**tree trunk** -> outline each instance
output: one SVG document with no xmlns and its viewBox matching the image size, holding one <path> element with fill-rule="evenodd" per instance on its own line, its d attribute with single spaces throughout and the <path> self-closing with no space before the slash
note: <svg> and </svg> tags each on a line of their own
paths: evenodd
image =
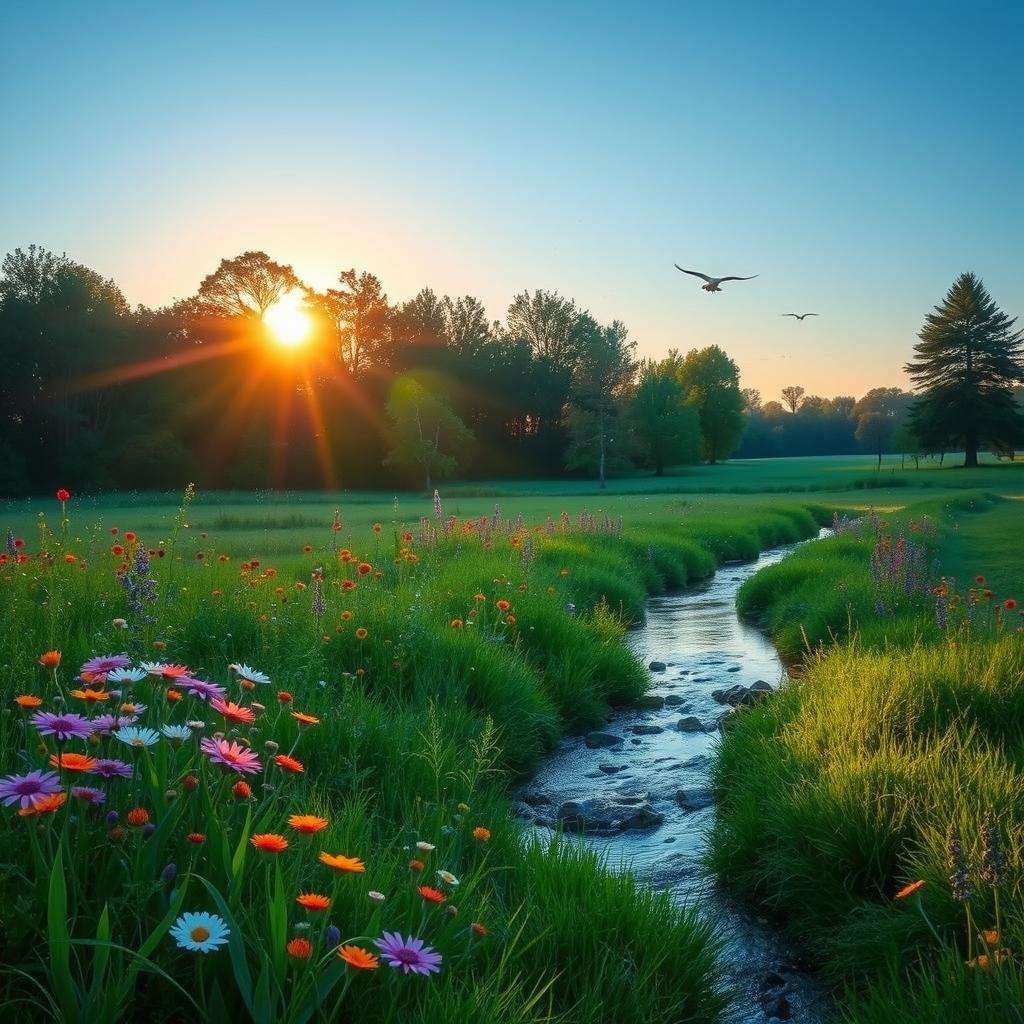
<svg viewBox="0 0 1024 1024">
<path fill-rule="evenodd" d="M 965 456 L 964 467 L 969 468 L 978 467 L 978 462 L 977 454 L 978 446 L 977 431 L 973 426 L 968 428 L 965 437 Z"/>
</svg>

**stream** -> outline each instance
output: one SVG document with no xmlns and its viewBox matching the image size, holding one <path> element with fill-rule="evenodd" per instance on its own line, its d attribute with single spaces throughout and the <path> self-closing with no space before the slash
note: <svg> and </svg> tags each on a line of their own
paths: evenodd
<svg viewBox="0 0 1024 1024">
<path fill-rule="evenodd" d="M 762 1024 L 773 1019 L 818 1024 L 827 1004 L 822 991 L 770 923 L 733 902 L 701 865 L 700 856 L 715 813 L 709 774 L 718 741 L 718 721 L 744 690 L 723 693 L 733 687 L 762 689 L 779 685 L 786 674 L 774 646 L 760 631 L 740 621 L 734 597 L 742 583 L 757 571 L 784 558 L 796 544 L 765 551 L 754 562 L 724 564 L 712 578 L 682 592 L 648 599 L 645 623 L 630 633 L 627 643 L 651 670 L 651 687 L 640 705 L 617 714 L 600 730 L 564 740 L 520 793 L 517 813 L 532 822 L 542 838 L 558 823 L 582 835 L 579 841 L 597 846 L 614 866 L 631 866 L 638 879 L 708 913 L 724 942 L 728 982 L 737 998 L 725 1018 L 730 1024 Z"/>
</svg>

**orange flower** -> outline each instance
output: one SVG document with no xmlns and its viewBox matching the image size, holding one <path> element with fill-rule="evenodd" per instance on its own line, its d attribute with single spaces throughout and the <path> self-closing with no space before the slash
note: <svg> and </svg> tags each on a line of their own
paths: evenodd
<svg viewBox="0 0 1024 1024">
<path fill-rule="evenodd" d="M 511 625 L 514 625 L 516 622 L 516 617 L 512 614 L 506 615 L 506 622 Z"/>
<path fill-rule="evenodd" d="M 445 902 L 446 898 L 445 894 L 432 887 L 426 885 L 418 887 L 418 891 L 425 901 L 435 903 L 440 903 Z"/>
<path fill-rule="evenodd" d="M 70 691 L 71 696 L 90 702 L 104 702 L 109 700 L 109 693 L 102 691 L 90 689 L 78 689 Z"/>
<path fill-rule="evenodd" d="M 454 618 L 451 622 L 451 628 L 456 631 L 461 630 L 463 624 L 463 620 L 459 618 Z"/>
<path fill-rule="evenodd" d="M 326 828 L 329 821 L 325 818 L 312 815 L 291 815 L 288 820 L 288 824 L 296 830 L 308 834 L 314 834 L 321 831 Z"/>
<path fill-rule="evenodd" d="M 275 853 L 279 853 L 288 848 L 288 841 L 282 835 L 270 833 L 252 835 L 250 842 L 256 848 L 264 852 Z"/>
<path fill-rule="evenodd" d="M 474 934 L 480 937 L 483 937 L 487 935 L 487 930 L 485 926 L 478 922 L 473 922 L 471 925 L 471 929 Z"/>
<path fill-rule="evenodd" d="M 324 895 L 313 893 L 307 893 L 296 896 L 296 902 L 308 910 L 320 912 L 327 910 L 330 906 L 331 902 L 330 898 Z"/>
<path fill-rule="evenodd" d="M 486 595 L 479 592 L 474 595 L 474 600 L 477 602 L 486 602 Z"/>
<path fill-rule="evenodd" d="M 343 610 L 340 616 L 342 621 L 349 621 L 352 617 L 352 613 L 348 610 Z"/>
<path fill-rule="evenodd" d="M 409 869 L 414 872 L 422 872 L 424 869 L 424 863 L 417 859 L 412 859 L 409 863 Z"/>
<path fill-rule="evenodd" d="M 359 575 L 365 576 L 372 572 L 372 565 L 365 562 L 360 562 L 357 567 L 357 571 Z"/>
<path fill-rule="evenodd" d="M 292 717 L 298 721 L 302 725 L 314 725 L 319 724 L 320 720 L 316 717 L 305 713 L 292 711 L 291 713 Z"/>
<path fill-rule="evenodd" d="M 499 611 L 504 612 L 508 612 L 511 606 L 509 602 L 505 599 L 501 599 L 496 602 L 496 606 Z"/>
<path fill-rule="evenodd" d="M 275 763 L 284 770 L 291 773 L 303 773 L 305 769 L 301 762 L 287 755 L 281 754 L 277 754 L 274 759 Z"/>
<path fill-rule="evenodd" d="M 252 790 L 248 783 L 240 780 L 232 786 L 232 794 L 239 800 L 252 798 Z"/>
<path fill-rule="evenodd" d="M 149 822 L 149 815 L 147 809 L 141 808 L 135 808 L 128 812 L 126 820 L 130 826 L 137 827 L 141 827 L 145 825 Z"/>
<path fill-rule="evenodd" d="M 231 701 L 224 701 L 218 700 L 212 703 L 213 708 L 217 711 L 227 720 L 246 724 L 251 724 L 255 722 L 255 714 L 248 708 Z"/>
<path fill-rule="evenodd" d="M 377 956 L 359 947 L 352 945 L 347 945 L 338 948 L 338 955 L 341 959 L 352 967 L 358 969 L 377 969 L 379 965 L 379 960 Z"/>
<path fill-rule="evenodd" d="M 39 660 L 39 664 L 45 668 L 55 668 L 60 664 L 62 656 L 61 652 L 57 650 L 51 650 L 40 655 Z"/>
<path fill-rule="evenodd" d="M 907 885 L 898 892 L 895 897 L 897 899 L 904 899 L 912 895 L 917 892 L 926 884 L 925 880 L 918 880 Z"/>
<path fill-rule="evenodd" d="M 96 763 L 95 758 L 72 752 L 65 752 L 59 755 L 55 754 L 50 754 L 49 763 L 53 766 L 76 772 L 90 772 Z"/>
<path fill-rule="evenodd" d="M 172 688 L 168 688 L 165 693 L 166 699 L 171 702 L 177 702 L 182 700 L 183 695 L 179 690 Z"/>
<path fill-rule="evenodd" d="M 474 838 L 481 842 L 487 843 L 486 842 L 490 841 L 492 834 L 490 830 L 482 826 L 476 826 L 473 830 L 472 834 Z"/>
<path fill-rule="evenodd" d="M 363 627 L 360 627 L 355 630 L 355 635 L 359 640 L 365 639 L 368 635 L 367 629 Z"/>
<path fill-rule="evenodd" d="M 991 947 L 997 946 L 1000 941 L 1000 933 L 994 929 L 979 932 L 979 938 L 986 946 Z"/>
<path fill-rule="evenodd" d="M 196 832 L 191 832 L 186 837 L 187 841 L 196 845 L 201 845 L 206 842 L 206 835 Z"/>
<path fill-rule="evenodd" d="M 15 698 L 14 702 L 20 707 L 26 709 L 37 708 L 43 704 L 42 698 L 34 695 L 20 695 Z"/>
<path fill-rule="evenodd" d="M 302 960 L 308 959 L 312 950 L 311 942 L 305 938 L 298 937 L 291 940 L 286 947 L 288 954 L 294 958 Z"/>
<path fill-rule="evenodd" d="M 277 698 L 281 704 L 291 703 L 293 700 L 293 695 L 287 691 L 279 691 L 277 694 Z"/>
<path fill-rule="evenodd" d="M 322 851 L 319 855 L 320 862 L 335 870 L 342 872 L 357 873 L 361 873 L 365 872 L 365 866 L 363 862 L 357 858 L 347 857 L 343 855 L 332 855 Z"/>
<path fill-rule="evenodd" d="M 973 959 L 966 961 L 966 965 L 973 969 L 978 969 L 984 972 L 988 971 L 993 962 L 999 967 L 1009 959 L 1010 951 L 1006 949 L 1002 949 L 994 952 L 991 956 L 987 954 L 983 954 Z"/>
<path fill-rule="evenodd" d="M 198 788 L 199 783 L 199 779 L 190 774 L 183 777 L 182 782 L 183 787 L 188 791 L 191 792 Z"/>
<path fill-rule="evenodd" d="M 41 798 L 31 806 L 26 808 L 19 808 L 19 816 L 26 817 L 50 813 L 55 813 L 66 801 L 67 795 L 64 791 Z"/>
</svg>

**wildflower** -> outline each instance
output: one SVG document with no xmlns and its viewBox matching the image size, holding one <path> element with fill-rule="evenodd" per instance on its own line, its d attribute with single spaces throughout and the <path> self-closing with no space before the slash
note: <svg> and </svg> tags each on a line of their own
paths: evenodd
<svg viewBox="0 0 1024 1024">
<path fill-rule="evenodd" d="M 179 690 L 172 688 L 168 688 L 165 692 L 165 697 L 168 702 L 175 703 L 183 699 L 183 695 Z"/>
<path fill-rule="evenodd" d="M 379 965 L 379 957 L 355 945 L 347 945 L 338 948 L 338 955 L 341 959 L 352 967 L 358 969 L 377 969 Z"/>
<path fill-rule="evenodd" d="M 144 808 L 135 808 L 128 812 L 126 819 L 129 825 L 135 827 L 141 827 L 145 825 L 149 822 L 149 812 Z"/>
<path fill-rule="evenodd" d="M 309 834 L 314 834 L 321 831 L 327 827 L 328 823 L 326 818 L 309 815 L 291 815 L 288 820 L 288 824 L 297 831 Z"/>
<path fill-rule="evenodd" d="M 1010 955 L 1010 950 L 1002 949 L 990 954 L 982 954 L 977 957 L 970 960 L 966 961 L 966 965 L 973 969 L 977 969 L 983 972 L 987 972 L 994 961 L 996 966 L 1002 966 L 1008 959 Z"/>
<path fill-rule="evenodd" d="M 341 935 L 340 930 L 334 924 L 330 924 L 326 930 L 325 935 L 325 943 L 330 948 L 334 948 L 338 946 L 341 940 Z"/>
<path fill-rule="evenodd" d="M 496 602 L 496 608 L 501 612 L 509 612 L 511 605 L 507 600 L 501 599 Z"/>
<path fill-rule="evenodd" d="M 56 491 L 56 498 L 63 503 L 71 499 L 71 494 L 66 488 L 61 488 Z"/>
<path fill-rule="evenodd" d="M 453 888 L 458 887 L 460 883 L 458 878 L 450 872 L 445 870 L 437 870 L 437 876 L 441 882 Z"/>
<path fill-rule="evenodd" d="M 201 845 L 205 843 L 207 838 L 205 834 L 197 832 L 189 832 L 186 837 L 187 841 L 195 845 Z"/>
<path fill-rule="evenodd" d="M 187 725 L 177 725 L 168 724 L 161 726 L 160 731 L 165 737 L 173 742 L 180 743 L 190 738 L 192 734 L 191 728 Z"/>
<path fill-rule="evenodd" d="M 18 811 L 19 816 L 24 817 L 54 813 L 66 802 L 67 795 L 64 791 L 39 798 L 30 807 L 21 807 Z"/>
<path fill-rule="evenodd" d="M 1004 603 L 1004 608 L 1008 610 L 1012 610 L 1016 608 L 1017 604 L 1016 600 L 1011 598 L 1012 599 L 1007 599 Z"/>
<path fill-rule="evenodd" d="M 472 834 L 474 838 L 483 843 L 489 842 L 492 836 L 492 834 L 490 830 L 482 826 L 478 826 L 473 829 Z"/>
<path fill-rule="evenodd" d="M 18 802 L 22 808 L 33 806 L 43 799 L 61 791 L 61 782 L 55 772 L 36 770 L 22 775 L 10 775 L 0 780 L 0 802 L 6 807 Z"/>
<path fill-rule="evenodd" d="M 80 715 L 68 713 L 60 714 L 48 712 L 37 712 L 31 716 L 31 721 L 42 736 L 54 735 L 60 743 L 72 739 L 86 739 L 92 734 L 92 726 L 89 720 Z"/>
<path fill-rule="evenodd" d="M 301 725 L 314 725 L 319 724 L 320 719 L 306 713 L 292 711 L 291 716 Z"/>
<path fill-rule="evenodd" d="M 340 872 L 353 873 L 361 873 L 365 872 L 365 865 L 360 859 L 349 857 L 342 855 L 332 855 L 322 850 L 319 856 L 320 862 L 331 868 Z"/>
<path fill-rule="evenodd" d="M 372 566 L 365 562 L 360 562 L 357 566 L 357 573 L 362 576 L 367 575 L 372 572 Z"/>
<path fill-rule="evenodd" d="M 904 899 L 919 891 L 925 884 L 925 880 L 918 880 L 905 886 L 896 894 L 895 899 Z"/>
<path fill-rule="evenodd" d="M 18 695 L 13 702 L 23 709 L 28 709 L 40 707 L 43 702 L 42 698 L 34 695 Z"/>
<path fill-rule="evenodd" d="M 200 748 L 210 759 L 214 764 L 221 764 L 241 774 L 255 774 L 261 770 L 262 766 L 256 754 L 237 742 L 231 742 L 218 738 L 205 737 L 200 742 Z"/>
<path fill-rule="evenodd" d="M 968 902 L 973 897 L 969 887 L 968 867 L 957 830 L 951 826 L 948 835 L 947 843 L 948 859 L 951 872 L 949 879 L 953 899 L 959 902 Z"/>
<path fill-rule="evenodd" d="M 279 754 L 274 757 L 274 761 L 282 770 L 296 774 L 305 772 L 304 766 L 297 760 L 287 755 Z"/>
<path fill-rule="evenodd" d="M 40 665 L 45 668 L 56 668 L 60 664 L 62 656 L 61 652 L 57 650 L 52 650 L 42 653 L 38 659 Z"/>
<path fill-rule="evenodd" d="M 361 640 L 365 639 L 368 635 L 368 631 L 365 627 L 360 627 L 355 630 L 355 634 L 356 638 Z"/>
<path fill-rule="evenodd" d="M 93 676 L 103 676 L 116 669 L 128 668 L 130 664 L 130 659 L 127 654 L 113 655 L 96 657 L 88 660 L 81 666 L 80 671 L 83 676 L 87 673 Z"/>
<path fill-rule="evenodd" d="M 89 689 L 77 689 L 69 691 L 71 696 L 92 703 L 104 702 L 110 700 L 110 694 L 104 691 Z"/>
<path fill-rule="evenodd" d="M 115 826 L 108 834 L 108 837 L 111 842 L 116 844 L 122 841 L 127 833 L 123 827 L 119 826 Z"/>
<path fill-rule="evenodd" d="M 182 785 L 185 790 L 191 792 L 195 791 L 198 787 L 199 783 L 199 779 L 194 775 L 188 774 L 182 778 Z"/>
<path fill-rule="evenodd" d="M 419 886 L 417 890 L 423 899 L 428 902 L 437 903 L 443 903 L 446 899 L 445 894 L 429 886 Z"/>
<path fill-rule="evenodd" d="M 229 666 L 240 679 L 238 680 L 260 685 L 268 685 L 271 681 L 270 677 L 263 673 L 242 663 Z"/>
<path fill-rule="evenodd" d="M 150 728 L 134 726 L 129 726 L 117 730 L 114 734 L 115 738 L 128 745 L 137 748 L 149 747 L 159 742 L 159 734 L 154 730 Z"/>
<path fill-rule="evenodd" d="M 512 614 L 507 615 L 505 620 L 507 624 L 511 625 L 515 625 L 516 621 L 516 617 Z"/>
<path fill-rule="evenodd" d="M 96 760 L 89 756 L 71 752 L 64 752 L 60 754 L 51 754 L 49 760 L 50 765 L 69 771 L 78 772 L 90 772 L 95 768 Z"/>
<path fill-rule="evenodd" d="M 127 620 L 119 617 L 112 620 L 112 624 L 115 628 L 126 629 L 128 625 Z"/>
<path fill-rule="evenodd" d="M 389 933 L 385 932 L 381 939 L 374 940 L 374 944 L 381 950 L 390 967 L 403 970 L 406 975 L 410 972 L 425 975 L 440 972 L 441 955 L 430 947 L 425 945 L 422 939 L 409 936 L 405 939 L 397 932 Z"/>
<path fill-rule="evenodd" d="M 104 758 L 96 760 L 91 773 L 108 779 L 117 778 L 131 778 L 134 773 L 132 766 L 126 762 L 116 759 Z"/>
<path fill-rule="evenodd" d="M 156 678 L 160 678 L 169 681 L 176 681 L 190 676 L 189 670 L 186 666 L 171 664 L 160 662 L 141 662 L 139 666 L 150 675 Z"/>
<path fill-rule="evenodd" d="M 994 819 L 989 818 L 982 827 L 983 861 L 982 879 L 988 884 L 994 887 L 999 887 L 1002 880 L 1004 863 L 999 841 L 999 834 L 998 827 Z"/>
<path fill-rule="evenodd" d="M 288 954 L 296 959 L 305 960 L 309 958 L 312 951 L 312 947 L 310 941 L 305 938 L 298 937 L 293 939 L 287 943 L 286 949 Z"/>
<path fill-rule="evenodd" d="M 235 798 L 241 800 L 246 800 L 252 798 L 252 791 L 250 786 L 245 782 L 240 780 L 233 785 L 232 789 L 232 793 Z"/>
<path fill-rule="evenodd" d="M 367 896 L 370 902 L 378 905 L 383 904 L 386 900 L 386 895 L 378 891 L 370 890 L 372 891 L 368 891 Z"/>
<path fill-rule="evenodd" d="M 71 787 L 71 796 L 93 805 L 100 805 L 106 801 L 106 795 L 104 791 L 95 787 L 83 786 Z"/>
<path fill-rule="evenodd" d="M 179 947 L 190 951 L 208 953 L 228 941 L 229 930 L 225 922 L 219 916 L 203 912 L 199 913 L 187 912 L 180 916 L 170 930 L 170 935 L 176 940 Z"/>
<path fill-rule="evenodd" d="M 288 841 L 282 835 L 271 833 L 253 835 L 250 840 L 251 844 L 256 848 L 264 852 L 279 853 L 288 848 Z"/>
<path fill-rule="evenodd" d="M 993 947 L 998 945 L 1000 941 L 1000 933 L 994 929 L 983 931 L 978 934 L 979 940 L 988 947 Z"/>
<path fill-rule="evenodd" d="M 416 849 L 422 852 L 430 853 L 436 849 L 435 845 L 425 841 L 418 841 L 416 844 Z"/>
<path fill-rule="evenodd" d="M 411 859 L 408 866 L 409 866 L 410 871 L 417 872 L 422 872 L 425 866 L 423 862 L 417 859 Z"/>
<path fill-rule="evenodd" d="M 293 695 L 287 691 L 279 691 L 277 694 L 277 698 L 280 703 L 285 704 L 291 703 L 293 700 Z"/>
<path fill-rule="evenodd" d="M 473 934 L 479 937 L 485 937 L 488 933 L 486 927 L 482 924 L 478 922 L 473 922 L 471 925 L 471 930 Z"/>
<path fill-rule="evenodd" d="M 463 625 L 463 620 L 459 618 L 454 618 L 451 622 L 451 628 L 457 631 L 461 629 Z"/>
<path fill-rule="evenodd" d="M 211 702 L 216 699 L 223 699 L 226 695 L 226 690 L 217 684 L 201 680 L 193 677 L 189 676 L 177 678 L 175 684 L 178 688 L 201 700 Z"/>
<path fill-rule="evenodd" d="M 296 897 L 296 902 L 308 910 L 318 912 L 327 910 L 330 906 L 331 902 L 330 898 L 324 895 L 313 893 L 305 893 Z"/>
<path fill-rule="evenodd" d="M 106 680 L 108 684 L 132 684 L 141 681 L 146 678 L 147 673 L 141 668 L 124 668 L 120 669 L 115 669 L 107 673 Z"/>
<path fill-rule="evenodd" d="M 214 698 L 210 702 L 212 708 L 224 716 L 225 720 L 246 724 L 251 724 L 256 721 L 256 716 L 250 709 L 220 698 Z"/>
</svg>

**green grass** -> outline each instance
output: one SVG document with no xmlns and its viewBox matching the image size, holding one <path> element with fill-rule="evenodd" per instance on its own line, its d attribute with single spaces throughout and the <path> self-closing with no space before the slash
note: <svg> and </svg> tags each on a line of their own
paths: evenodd
<svg viewBox="0 0 1024 1024">
<path fill-rule="evenodd" d="M 1024 988 L 1018 957 L 1024 946 L 1024 634 L 1019 610 L 1003 605 L 1022 591 L 1024 545 L 1018 543 L 1022 506 L 987 493 L 967 493 L 923 501 L 798 552 L 753 577 L 739 593 L 740 610 L 764 623 L 788 657 L 801 660 L 798 683 L 737 718 L 723 743 L 714 774 L 721 805 L 709 855 L 710 864 L 740 895 L 775 914 L 843 991 L 838 1012 L 850 1024 L 902 1021 L 1024 1020 Z M 871 554 L 902 542 L 922 545 L 929 567 L 926 587 L 877 584 L 871 573 Z M 970 861 L 973 927 L 950 891 L 947 846 L 949 828 L 956 828 Z M 982 825 L 997 821 L 1006 862 L 997 914 L 996 890 L 982 879 Z M 981 952 L 976 932 L 996 926 L 1014 959 L 988 975 L 964 963 Z M 918 897 L 898 902 L 894 893 L 917 878 L 927 882 Z M 930 591 L 944 577 L 958 581 L 944 597 Z M 938 601 L 948 608 L 947 627 L 939 626 Z"/>
</svg>

